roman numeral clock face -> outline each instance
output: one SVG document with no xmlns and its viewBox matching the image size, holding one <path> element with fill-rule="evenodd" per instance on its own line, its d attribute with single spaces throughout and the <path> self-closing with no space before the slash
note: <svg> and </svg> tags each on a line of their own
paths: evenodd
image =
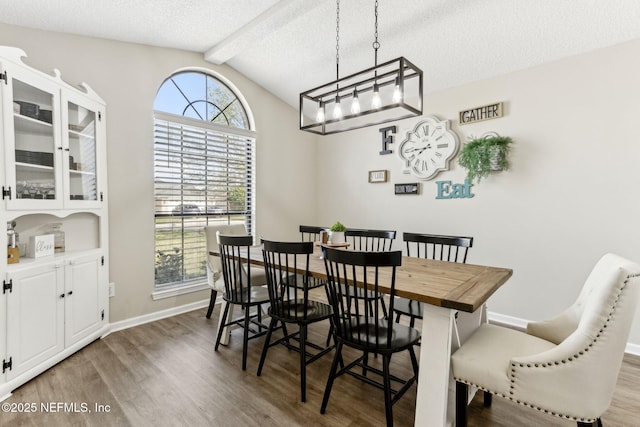
<svg viewBox="0 0 640 427">
<path fill-rule="evenodd" d="M 449 169 L 449 160 L 456 154 L 458 147 L 458 137 L 449 128 L 449 120 L 440 120 L 433 116 L 427 116 L 424 120 L 418 123 L 413 131 L 408 131 L 406 137 L 400 144 L 397 154 L 404 163 L 404 171 L 424 180 L 429 180 L 435 177 L 440 171 Z"/>
</svg>

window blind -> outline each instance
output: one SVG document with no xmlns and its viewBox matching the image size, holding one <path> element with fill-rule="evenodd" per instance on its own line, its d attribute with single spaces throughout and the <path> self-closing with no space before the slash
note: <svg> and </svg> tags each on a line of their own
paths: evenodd
<svg viewBox="0 0 640 427">
<path fill-rule="evenodd" d="M 203 230 L 204 225 L 244 223 L 249 233 L 253 232 L 254 203 L 254 151 L 255 139 L 249 131 L 196 121 L 197 125 L 192 124 L 193 120 L 179 116 L 171 117 L 167 114 L 156 114 L 154 121 L 155 216 L 156 246 L 156 287 L 203 279 L 206 275 L 206 242 Z"/>
</svg>

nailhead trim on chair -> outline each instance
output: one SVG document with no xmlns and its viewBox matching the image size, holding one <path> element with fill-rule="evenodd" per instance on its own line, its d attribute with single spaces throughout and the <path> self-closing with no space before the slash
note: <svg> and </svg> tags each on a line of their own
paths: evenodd
<svg viewBox="0 0 640 427">
<path fill-rule="evenodd" d="M 594 423 L 597 419 L 580 418 L 568 415 L 561 414 L 541 408 L 525 402 L 515 399 L 511 396 L 508 396 L 501 393 L 489 390 L 471 382 L 456 378 L 454 378 L 455 380 L 477 388 L 483 391 L 488 392 L 492 394 L 512 401 L 516 403 L 551 415 L 565 419 L 569 420 L 582 422 L 587 423 Z"/>
<path fill-rule="evenodd" d="M 604 324 L 601 328 L 593 341 L 588 344 L 587 348 L 568 358 L 553 362 L 528 364 L 518 363 L 511 363 L 511 375 L 509 397 L 501 393 L 492 391 L 462 379 L 454 378 L 455 380 L 475 387 L 486 392 L 505 398 L 527 407 L 555 416 L 569 420 L 586 423 L 591 423 L 596 422 L 597 418 L 590 419 L 577 417 L 553 412 L 513 398 L 514 388 L 516 380 L 515 376 L 516 368 L 521 368 L 544 367 L 563 364 L 578 358 L 588 351 L 596 343 L 607 326 L 607 324 L 611 319 L 618 303 L 621 294 L 630 279 L 640 277 L 640 274 L 628 275 L 620 288 L 613 305 Z"/>
</svg>

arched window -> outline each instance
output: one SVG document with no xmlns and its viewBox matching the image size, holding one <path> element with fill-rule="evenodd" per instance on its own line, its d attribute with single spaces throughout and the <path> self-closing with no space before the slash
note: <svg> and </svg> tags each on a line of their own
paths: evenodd
<svg viewBox="0 0 640 427">
<path fill-rule="evenodd" d="M 167 78 L 158 91 L 154 105 L 155 243 L 156 256 L 155 273 L 156 289 L 164 289 L 168 286 L 200 285 L 206 278 L 206 243 L 203 229 L 204 225 L 243 223 L 252 234 L 254 213 L 253 205 L 254 187 L 255 137 L 247 110 L 236 92 L 219 78 L 201 71 L 181 71 Z"/>
<path fill-rule="evenodd" d="M 173 75 L 166 80 L 158 91 L 155 102 L 154 110 L 240 129 L 250 129 L 247 114 L 244 107 L 236 94 L 225 84 L 215 77 L 201 72 L 193 71 L 185 71 Z"/>
</svg>

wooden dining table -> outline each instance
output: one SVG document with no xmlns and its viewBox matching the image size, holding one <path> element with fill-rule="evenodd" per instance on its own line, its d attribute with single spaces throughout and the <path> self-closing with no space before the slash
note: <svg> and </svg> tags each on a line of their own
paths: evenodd
<svg viewBox="0 0 640 427">
<path fill-rule="evenodd" d="M 450 356 L 486 319 L 486 300 L 512 276 L 512 269 L 480 265 L 456 263 L 403 256 L 401 266 L 396 269 L 395 295 L 401 297 L 408 298 L 422 303 L 423 315 L 415 419 L 414 426 L 453 426 L 455 419 L 455 387 L 450 370 Z M 318 246 L 309 260 L 309 273 L 316 278 L 326 280 L 327 276 L 321 250 Z M 251 264 L 262 266 L 264 265 L 261 245 L 251 248 L 246 259 Z M 381 287 L 382 291 L 389 293 L 390 289 Z M 215 256 L 220 254 L 211 252 Z"/>
</svg>

